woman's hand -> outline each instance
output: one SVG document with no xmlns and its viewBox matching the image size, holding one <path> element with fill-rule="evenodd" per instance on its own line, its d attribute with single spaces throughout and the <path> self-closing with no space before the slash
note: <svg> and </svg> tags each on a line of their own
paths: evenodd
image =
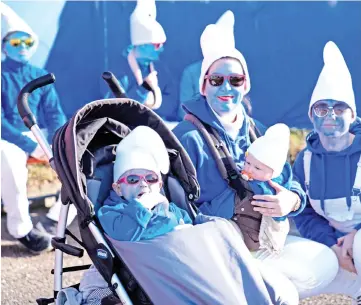
<svg viewBox="0 0 361 305">
<path fill-rule="evenodd" d="M 290 191 L 276 183 L 270 180 L 269 183 L 276 191 L 276 195 L 254 195 L 252 199 L 256 199 L 250 203 L 255 206 L 253 210 L 258 211 L 265 216 L 278 217 L 287 216 L 290 212 L 294 211 L 296 205 L 299 199 L 297 194 Z"/>
<path fill-rule="evenodd" d="M 357 230 L 352 230 L 351 232 L 344 236 L 339 238 L 338 239 L 337 245 L 342 248 L 342 256 L 345 257 L 348 255 L 352 258 L 353 256 L 353 248 L 354 238 L 357 232 Z"/>
<path fill-rule="evenodd" d="M 337 245 L 332 246 L 331 248 L 335 253 L 338 259 L 339 265 L 344 269 L 350 272 L 357 274 L 356 267 L 355 269 L 354 263 L 351 256 L 346 253 L 346 255 L 343 255 L 343 251 L 341 247 L 336 244 Z"/>
</svg>

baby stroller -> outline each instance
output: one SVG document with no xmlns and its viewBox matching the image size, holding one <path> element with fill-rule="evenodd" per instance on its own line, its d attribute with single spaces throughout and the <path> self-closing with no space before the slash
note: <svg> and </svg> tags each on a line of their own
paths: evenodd
<svg viewBox="0 0 361 305">
<path fill-rule="evenodd" d="M 18 108 L 25 125 L 32 131 L 49 159 L 50 165 L 57 173 L 62 184 L 61 195 L 63 205 L 57 231 L 57 236 L 52 239 L 52 244 L 55 249 L 54 286 L 54 298 L 37 299 L 38 305 L 56 302 L 58 293 L 62 288 L 62 273 L 87 269 L 90 265 L 63 268 L 63 253 L 80 257 L 84 254 L 84 250 L 66 243 L 65 235 L 71 236 L 85 249 L 97 269 L 119 300 L 118 304 L 271 304 L 268 294 L 261 277 L 253 267 L 244 262 L 240 263 L 241 258 L 237 256 L 230 249 L 228 239 L 219 255 L 230 258 L 226 265 L 219 268 L 215 265 L 212 250 L 217 242 L 217 248 L 222 249 L 222 240 L 227 239 L 230 231 L 219 233 L 216 222 L 211 222 L 207 227 L 195 226 L 196 230 L 186 240 L 192 239 L 190 247 L 184 242 L 185 230 L 162 236 L 151 241 L 122 243 L 122 252 L 116 251 L 109 239 L 104 233 L 96 217 L 96 212 L 107 196 L 112 184 L 112 172 L 116 144 L 138 125 L 150 126 L 160 134 L 168 150 L 171 166 L 169 174 L 164 177 L 164 192 L 168 199 L 187 211 L 195 220 L 196 208 L 193 203 L 199 196 L 200 191 L 195 171 L 189 157 L 175 136 L 155 113 L 136 101 L 124 98 L 100 100 L 89 103 L 79 110 L 54 136 L 52 150 L 37 125 L 36 120 L 31 112 L 27 102 L 29 94 L 36 89 L 55 82 L 54 76 L 50 74 L 32 81 L 23 88 L 18 97 Z M 77 210 L 81 242 L 66 228 L 68 209 L 70 204 L 74 204 Z M 182 264 L 183 255 L 174 255 L 176 247 L 180 252 L 189 248 L 193 255 L 198 252 L 199 259 L 194 259 L 186 265 Z M 116 95 L 124 96 L 111 74 L 106 74 L 105 78 Z M 246 287 L 254 285 L 260 288 L 253 297 L 254 302 L 248 303 Z M 156 269 L 144 259 L 150 252 L 160 261 Z M 223 275 L 226 269 L 232 273 L 231 277 L 236 283 L 229 283 L 229 277 Z M 165 263 L 167 259 L 173 265 L 170 269 Z M 242 282 L 247 278 L 252 278 L 253 283 Z M 216 291 L 218 286 L 222 286 L 222 293 Z M 183 273 L 188 282 L 179 277 Z M 182 270 L 176 266 L 188 266 Z M 233 269 L 235 263 L 241 267 Z M 210 235 L 205 239 L 205 231 Z M 186 299 L 195 300 L 190 303 Z M 179 298 L 174 300 L 176 294 Z"/>
</svg>

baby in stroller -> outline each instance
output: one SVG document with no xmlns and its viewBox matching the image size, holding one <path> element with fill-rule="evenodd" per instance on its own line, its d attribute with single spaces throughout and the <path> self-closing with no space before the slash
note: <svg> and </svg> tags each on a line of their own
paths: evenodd
<svg viewBox="0 0 361 305">
<path fill-rule="evenodd" d="M 167 233 L 182 225 L 187 224 L 191 225 L 192 221 L 187 212 L 179 208 L 173 203 L 168 201 L 165 196 L 161 194 L 162 184 L 162 179 L 161 174 L 168 174 L 170 163 L 168 153 L 163 141 L 157 132 L 146 126 L 138 126 L 123 140 L 117 145 L 113 174 L 114 178 L 110 194 L 98 212 L 98 218 L 104 230 L 111 238 L 122 241 L 136 241 L 150 239 Z"/>
</svg>

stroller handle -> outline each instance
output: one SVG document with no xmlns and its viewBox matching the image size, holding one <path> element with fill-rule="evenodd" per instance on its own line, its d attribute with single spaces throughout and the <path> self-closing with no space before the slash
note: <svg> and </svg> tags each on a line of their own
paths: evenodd
<svg viewBox="0 0 361 305">
<path fill-rule="evenodd" d="M 38 78 L 31 81 L 23 87 L 19 94 L 17 104 L 18 110 L 21 117 L 23 121 L 27 128 L 31 129 L 31 127 L 37 123 L 36 119 L 29 107 L 28 102 L 28 98 L 31 93 L 35 90 L 39 88 L 55 82 L 55 75 L 51 73 Z"/>
<path fill-rule="evenodd" d="M 103 71 L 102 77 L 107 83 L 109 87 L 113 93 L 116 98 L 125 98 L 128 96 L 126 96 L 124 88 L 122 87 L 117 79 L 112 72 L 108 71 L 104 72 Z"/>
<path fill-rule="evenodd" d="M 51 148 L 47 140 L 37 124 L 36 119 L 29 106 L 28 101 L 29 95 L 35 90 L 39 88 L 55 82 L 55 78 L 54 74 L 50 73 L 50 74 L 45 75 L 31 81 L 22 88 L 19 94 L 17 102 L 17 107 L 20 115 L 26 127 L 29 128 L 34 135 L 37 141 L 43 150 L 46 156 L 49 161 L 51 167 L 55 170 L 55 165 L 53 160 L 53 156 Z"/>
</svg>

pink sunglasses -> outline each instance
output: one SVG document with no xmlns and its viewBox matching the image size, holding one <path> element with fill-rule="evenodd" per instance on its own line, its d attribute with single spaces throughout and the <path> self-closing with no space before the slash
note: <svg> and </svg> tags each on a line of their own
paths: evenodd
<svg viewBox="0 0 361 305">
<path fill-rule="evenodd" d="M 117 184 L 123 183 L 127 184 L 132 185 L 138 184 L 141 180 L 145 180 L 148 184 L 153 184 L 158 182 L 159 180 L 159 178 L 157 174 L 153 173 L 145 175 L 131 174 L 121 178 L 117 181 Z"/>
</svg>

